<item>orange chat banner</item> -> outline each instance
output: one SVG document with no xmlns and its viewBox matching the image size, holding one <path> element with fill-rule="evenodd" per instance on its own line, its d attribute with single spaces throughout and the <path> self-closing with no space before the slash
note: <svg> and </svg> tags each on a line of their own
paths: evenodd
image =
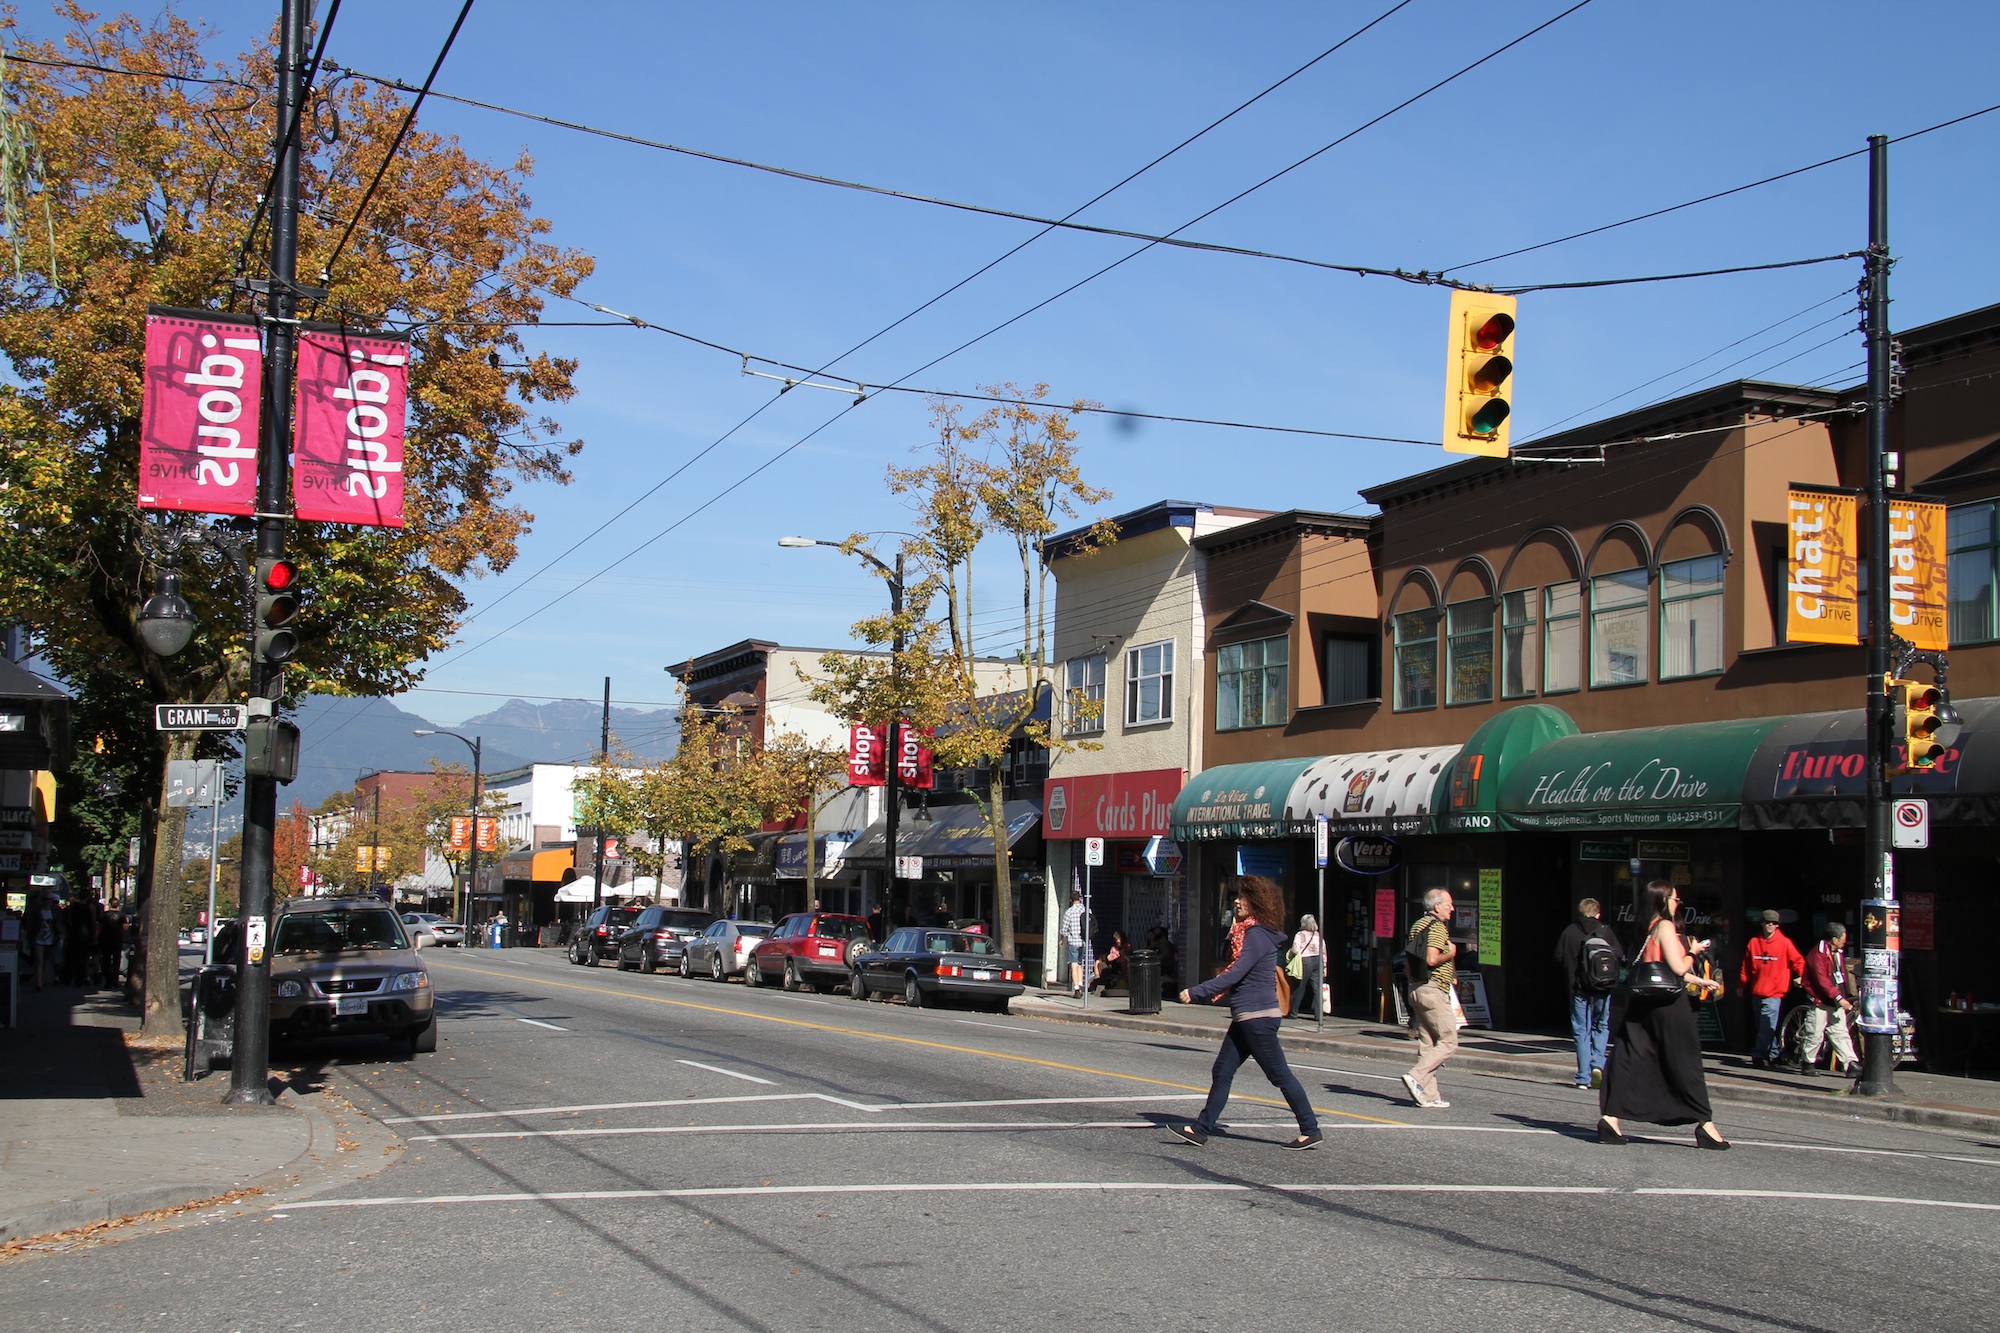
<svg viewBox="0 0 2000 1333">
<path fill-rule="evenodd" d="M 1891 629 L 1919 649 L 1941 651 L 1948 648 L 1946 509 L 1943 505 L 1893 499 L 1889 505 L 1889 596 Z"/>
<path fill-rule="evenodd" d="M 1860 631 L 1856 537 L 1857 498 L 1847 493 L 1795 486 L 1788 491 L 1789 569 L 1787 587 L 1785 636 L 1788 642 L 1859 644 Z"/>
</svg>

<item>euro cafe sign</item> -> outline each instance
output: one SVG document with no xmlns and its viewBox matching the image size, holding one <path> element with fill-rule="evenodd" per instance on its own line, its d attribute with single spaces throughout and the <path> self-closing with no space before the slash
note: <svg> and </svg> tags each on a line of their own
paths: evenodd
<svg viewBox="0 0 2000 1333">
<path fill-rule="evenodd" d="M 1861 562 L 1857 538 L 1859 499 L 1854 491 L 1794 484 L 1788 492 L 1788 566 L 1785 634 L 1789 641 L 1858 645 L 1861 641 Z M 1891 628 L 1921 650 L 1945 650 L 1948 646 L 1945 510 L 1943 506 L 1893 497 L 1889 502 L 1888 586 Z"/>
</svg>

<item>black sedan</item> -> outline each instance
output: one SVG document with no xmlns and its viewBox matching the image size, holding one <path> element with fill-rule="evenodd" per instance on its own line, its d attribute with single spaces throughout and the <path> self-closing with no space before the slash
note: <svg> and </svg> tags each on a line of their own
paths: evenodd
<svg viewBox="0 0 2000 1333">
<path fill-rule="evenodd" d="M 619 971 L 635 968 L 644 973 L 678 969 L 688 940 L 698 935 L 714 921 L 713 915 L 705 911 L 660 905 L 646 908 L 637 915 L 619 938 L 616 952 Z"/>
<path fill-rule="evenodd" d="M 595 966 L 603 960 L 617 955 L 620 938 L 639 912 L 638 908 L 605 904 L 599 906 L 577 929 L 567 950 L 567 956 L 573 964 Z"/>
<path fill-rule="evenodd" d="M 883 948 L 858 954 L 849 977 L 849 994 L 859 1001 L 876 994 L 901 994 L 911 1008 L 938 1003 L 947 998 L 964 998 L 975 1007 L 1005 1014 L 1010 999 L 1022 993 L 1025 979 L 1021 962 L 1001 956 L 997 942 L 986 936 L 942 929 L 910 927 L 893 931 Z"/>
</svg>

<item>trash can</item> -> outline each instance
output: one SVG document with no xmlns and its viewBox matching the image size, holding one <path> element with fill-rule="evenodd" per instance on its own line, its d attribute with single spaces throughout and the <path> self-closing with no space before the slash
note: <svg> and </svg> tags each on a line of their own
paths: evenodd
<svg viewBox="0 0 2000 1333">
<path fill-rule="evenodd" d="M 183 1079 L 192 1082 L 230 1061 L 233 1053 L 233 1036 L 236 1002 L 236 970 L 235 966 L 211 964 L 203 967 L 197 972 L 190 992 L 185 1037 Z"/>
<path fill-rule="evenodd" d="M 1157 1014 L 1161 1012 L 1162 996 L 1162 979 L 1159 953 L 1155 950 L 1139 949 L 1130 954 L 1127 968 L 1128 1014 Z"/>
</svg>

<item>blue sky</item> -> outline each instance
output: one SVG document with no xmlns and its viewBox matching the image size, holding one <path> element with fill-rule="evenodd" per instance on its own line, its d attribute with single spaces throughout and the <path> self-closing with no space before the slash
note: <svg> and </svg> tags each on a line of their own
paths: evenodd
<svg viewBox="0 0 2000 1333">
<path fill-rule="evenodd" d="M 436 86 L 448 91 L 720 153 L 1038 214 L 1062 215 L 1393 4 L 668 4 L 479 0 Z M 1198 226 L 1190 237 L 1328 260 L 1420 270 L 1461 264 L 1781 172 L 1998 102 L 1990 72 L 2000 8 L 1989 4 L 1595 3 Z M 523 492 L 537 522 L 513 569 L 471 586 L 475 617 L 408 706 L 445 722 L 483 711 L 504 695 L 595 697 L 608 674 L 619 700 L 669 700 L 662 664 L 746 637 L 835 645 L 880 598 L 880 584 L 835 552 L 779 550 L 777 536 L 903 527 L 881 473 L 926 438 L 923 400 L 885 393 L 799 445 L 848 400 L 797 389 L 614 525 L 604 522 L 775 393 L 728 357 L 635 329 L 548 329 L 533 344 L 582 359 L 578 397 L 558 414 L 587 443 L 572 486 Z M 422 119 L 488 159 L 535 156 L 531 193 L 558 240 L 597 257 L 588 299 L 764 356 L 818 365 L 993 259 L 1033 230 L 1025 224 L 840 191 L 623 145 L 440 101 Z M 1439 431 L 1445 291 L 1228 256 L 1155 249 L 911 381 L 954 391 L 1008 379 L 1135 410 L 1435 440 Z M 1523 297 L 1517 346 L 1516 439 L 1741 375 L 1845 385 L 1862 351 L 1840 299 L 1641 392 L 1598 403 L 1848 290 L 1859 274 L 1852 262 L 1725 278 Z M 1351 45 L 1085 213 L 1082 220 L 1150 232 L 1172 229 L 1565 9 L 1567 0 L 1502 5 L 1416 0 Z M 1156 423 L 1123 430 L 1087 420 L 1084 463 L 1119 511 L 1170 496 L 1233 505 L 1356 509 L 1356 488 L 1440 465 L 1439 450 Z M 1755 191 L 1462 274 L 1504 284 L 1637 275 L 1829 255 L 1865 243 L 1864 163 L 1858 158 Z M 1992 247 L 1999 113 L 1898 146 L 1892 156 L 1893 321 L 1903 328 L 2000 300 Z M 838 367 L 873 383 L 893 380 L 1134 248 L 1110 237 L 1051 235 Z M 328 55 L 349 68 L 420 82 L 457 9 L 456 0 L 346 0 Z M 176 7 L 216 26 L 218 52 L 238 50 L 270 23 L 276 0 L 205 0 Z M 1003 552 L 985 559 L 993 652 L 1007 649 Z M 782 461 L 691 518 L 700 504 L 790 446 Z M 52 22 L 29 7 L 23 28 L 47 33 Z"/>
</svg>

